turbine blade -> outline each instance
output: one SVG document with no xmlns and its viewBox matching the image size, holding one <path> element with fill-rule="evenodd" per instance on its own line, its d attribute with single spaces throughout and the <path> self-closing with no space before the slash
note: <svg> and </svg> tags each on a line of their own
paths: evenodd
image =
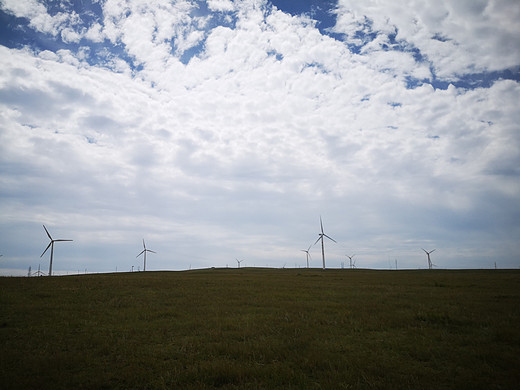
<svg viewBox="0 0 520 390">
<path fill-rule="evenodd" d="M 319 237 L 313 245 L 317 245 L 315 244 L 317 243 L 321 240 L 319 239 L 322 239 L 322 236 L 320 235 Z"/>
<path fill-rule="evenodd" d="M 52 240 L 55 242 L 59 242 L 72 241 L 74 240 L 68 239 L 56 239 L 58 240 Z"/>
<path fill-rule="evenodd" d="M 147 250 L 149 249 L 145 250 L 152 253 L 157 253 L 155 251 L 151 250 Z"/>
<path fill-rule="evenodd" d="M 320 221 L 321 231 L 322 235 L 324 232 L 323 228 L 322 219 L 320 215 Z"/>
<path fill-rule="evenodd" d="M 145 242 L 144 238 L 143 240 L 143 245 L 144 249 L 146 249 Z"/>
<path fill-rule="evenodd" d="M 145 251 L 145 250 L 141 251 L 136 257 L 136 258 L 143 254 Z"/>
<path fill-rule="evenodd" d="M 428 253 L 425 249 L 421 248 L 425 253 Z"/>
<path fill-rule="evenodd" d="M 52 238 L 50 234 L 44 224 L 43 226 L 50 240 L 52 240 Z"/>
<path fill-rule="evenodd" d="M 325 234 L 323 234 L 323 235 L 334 242 L 338 243 L 336 242 L 338 241 L 336 241 L 332 238 Z"/>
<path fill-rule="evenodd" d="M 431 253 L 437 249 L 433 249 L 433 250 L 428 253 Z"/>
<path fill-rule="evenodd" d="M 52 244 L 52 241 L 51 241 L 44 251 L 40 257 L 44 257 L 43 256 Z"/>
</svg>

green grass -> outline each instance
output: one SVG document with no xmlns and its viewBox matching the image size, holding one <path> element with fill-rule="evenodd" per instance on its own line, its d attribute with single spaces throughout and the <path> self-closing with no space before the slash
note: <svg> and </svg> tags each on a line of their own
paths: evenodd
<svg viewBox="0 0 520 390">
<path fill-rule="evenodd" d="M 129 273 L 30 278 L 0 278 L 0 388 L 5 389 L 130 389 L 209 389 L 516 389 L 520 380 L 520 272 L 515 270 L 416 271 L 227 269 L 212 269 L 198 271 Z"/>
</svg>

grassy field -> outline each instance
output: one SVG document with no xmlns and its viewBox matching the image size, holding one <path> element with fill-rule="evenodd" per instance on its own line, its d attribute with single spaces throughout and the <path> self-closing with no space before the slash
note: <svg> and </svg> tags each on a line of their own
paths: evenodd
<svg viewBox="0 0 520 390">
<path fill-rule="evenodd" d="M 171 389 L 483 389 L 516 389 L 520 380 L 520 270 L 406 271 L 275 269 L 245 269 L 215 269 L 179 272 L 148 272 L 30 278 L 0 278 L 0 389 L 7 389 Z"/>
</svg>

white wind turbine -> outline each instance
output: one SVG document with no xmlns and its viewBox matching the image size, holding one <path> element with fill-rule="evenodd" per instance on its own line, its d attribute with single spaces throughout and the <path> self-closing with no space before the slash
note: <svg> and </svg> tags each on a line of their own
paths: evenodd
<svg viewBox="0 0 520 390">
<path fill-rule="evenodd" d="M 355 262 L 353 262 L 353 258 L 355 255 L 354 253 L 352 256 L 346 255 L 347 258 L 348 256 L 350 263 L 350 268 L 354 268 L 355 266 Z"/>
<path fill-rule="evenodd" d="M 150 250 L 146 248 L 144 238 L 143 240 L 143 245 L 144 249 L 136 256 L 136 258 L 143 254 L 144 254 L 144 261 L 143 272 L 146 271 L 146 252 L 157 253 L 152 250 Z"/>
<path fill-rule="evenodd" d="M 309 260 L 311 257 L 310 252 L 309 252 L 311 247 L 313 246 L 311 244 L 307 250 L 300 250 L 306 253 L 306 256 L 307 268 L 309 268 Z"/>
<path fill-rule="evenodd" d="M 39 263 L 38 270 L 38 271 L 34 273 L 34 275 L 39 276 L 45 276 L 45 275 L 41 270 L 40 264 Z"/>
<path fill-rule="evenodd" d="M 53 253 L 54 244 L 55 242 L 74 241 L 70 239 L 53 239 L 48 231 L 45 226 L 46 225 L 43 225 L 44 229 L 45 229 L 46 233 L 51 241 L 44 251 L 40 257 L 44 257 L 43 256 L 49 248 L 50 247 L 51 248 L 50 257 L 49 271 L 48 276 L 52 276 Z"/>
<path fill-rule="evenodd" d="M 325 237 L 337 243 L 336 241 L 324 233 L 324 231 L 321 217 L 320 215 L 320 219 L 321 233 L 319 233 L 319 237 L 315 243 L 314 242 L 314 246 L 319 241 L 321 240 L 322 253 L 323 269 L 327 268 L 326 267 L 325 263 L 324 244 L 324 237 Z"/>
<path fill-rule="evenodd" d="M 422 248 L 421 249 L 426 253 L 428 261 L 428 265 L 429 269 L 432 269 L 433 268 L 433 264 L 430 258 L 430 254 L 437 249 L 434 249 L 430 251 L 429 252 Z"/>
<path fill-rule="evenodd" d="M 245 260 L 239 260 L 236 258 L 237 263 L 237 267 L 240 268 L 241 267 L 241 263 Z"/>
</svg>

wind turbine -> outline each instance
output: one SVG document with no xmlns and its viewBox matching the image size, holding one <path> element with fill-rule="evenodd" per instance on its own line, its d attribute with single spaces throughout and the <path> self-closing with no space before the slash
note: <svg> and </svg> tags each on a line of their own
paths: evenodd
<svg viewBox="0 0 520 390">
<path fill-rule="evenodd" d="M 311 244 L 307 250 L 300 250 L 306 253 L 307 268 L 309 268 L 309 258 L 311 258 L 310 252 L 309 252 L 311 247 L 313 246 Z"/>
<path fill-rule="evenodd" d="M 428 259 L 428 263 L 429 269 L 432 269 L 433 265 L 432 261 L 431 263 L 430 255 L 432 252 L 436 250 L 437 249 L 434 249 L 430 251 L 429 252 L 422 248 L 421 248 L 426 254 Z"/>
<path fill-rule="evenodd" d="M 346 255 L 347 258 L 348 256 L 350 263 L 350 268 L 353 268 L 355 265 L 356 264 L 352 262 L 354 261 L 352 260 L 355 255 L 354 253 L 352 256 Z"/>
<path fill-rule="evenodd" d="M 240 260 L 236 259 L 238 266 L 239 269 L 241 265 L 241 263 L 245 260 Z"/>
<path fill-rule="evenodd" d="M 146 271 L 146 252 L 157 253 L 153 251 L 146 248 L 144 238 L 143 240 L 143 245 L 144 249 L 136 256 L 136 258 L 143 254 L 144 254 L 144 261 L 143 272 Z"/>
<path fill-rule="evenodd" d="M 46 275 L 41 271 L 40 265 L 39 263 L 38 270 L 38 271 L 34 273 L 34 275 L 38 276 L 42 276 Z"/>
<path fill-rule="evenodd" d="M 326 268 L 325 263 L 324 244 L 324 237 L 325 237 L 337 243 L 336 241 L 324 233 L 324 231 L 321 217 L 320 215 L 320 219 L 321 233 L 319 233 L 319 237 L 315 243 L 314 242 L 314 246 L 319 241 L 321 240 L 322 253 L 323 269 L 325 269 Z"/>
<path fill-rule="evenodd" d="M 66 239 L 58 239 L 54 240 L 46 228 L 44 224 L 43 226 L 48 236 L 51 241 L 45 250 L 40 257 L 44 257 L 43 256 L 49 248 L 50 246 L 51 250 L 50 255 L 49 276 L 52 276 L 53 251 L 55 241 L 56 242 L 72 241 L 74 240 Z"/>
</svg>

